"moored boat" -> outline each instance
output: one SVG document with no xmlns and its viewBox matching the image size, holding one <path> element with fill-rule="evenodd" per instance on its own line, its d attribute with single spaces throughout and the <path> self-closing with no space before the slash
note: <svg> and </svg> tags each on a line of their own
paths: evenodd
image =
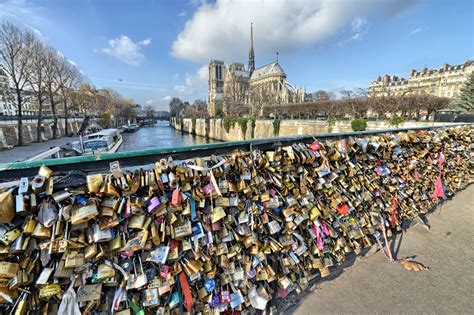
<svg viewBox="0 0 474 315">
<path fill-rule="evenodd" d="M 107 129 L 82 137 L 81 137 L 79 141 L 72 142 L 72 149 L 81 155 L 88 155 L 102 153 L 114 153 L 118 150 L 121 145 L 123 141 L 122 137 L 118 129 Z"/>
<path fill-rule="evenodd" d="M 126 124 L 128 125 L 123 125 L 122 127 L 124 130 L 124 132 L 129 133 L 135 132 L 141 127 L 137 124 Z"/>
</svg>

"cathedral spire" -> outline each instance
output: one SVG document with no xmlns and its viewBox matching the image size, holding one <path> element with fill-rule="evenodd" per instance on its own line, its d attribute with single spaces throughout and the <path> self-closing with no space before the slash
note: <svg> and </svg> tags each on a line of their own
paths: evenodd
<svg viewBox="0 0 474 315">
<path fill-rule="evenodd" d="M 251 23 L 250 38 L 249 57 L 248 66 L 248 70 L 251 75 L 255 68 L 255 58 L 253 44 L 253 23 Z"/>
</svg>

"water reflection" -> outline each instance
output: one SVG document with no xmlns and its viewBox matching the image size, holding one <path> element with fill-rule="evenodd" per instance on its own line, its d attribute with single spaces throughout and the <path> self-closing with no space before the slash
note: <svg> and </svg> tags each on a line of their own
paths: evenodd
<svg viewBox="0 0 474 315">
<path fill-rule="evenodd" d="M 134 133 L 122 133 L 123 143 L 117 152 L 122 152 L 142 150 L 162 148 L 168 148 L 188 146 L 198 144 L 202 144 L 216 142 L 215 140 L 203 138 L 205 137 L 194 136 L 177 131 L 169 126 L 169 122 L 165 121 L 160 121 L 156 124 L 148 127 L 143 127 Z"/>
</svg>

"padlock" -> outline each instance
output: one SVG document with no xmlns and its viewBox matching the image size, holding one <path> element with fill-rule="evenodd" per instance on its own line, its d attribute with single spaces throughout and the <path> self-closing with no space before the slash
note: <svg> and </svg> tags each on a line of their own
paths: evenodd
<svg viewBox="0 0 474 315">
<path fill-rule="evenodd" d="M 13 219 L 15 215 L 15 205 L 13 197 L 11 191 L 7 191 L 5 192 L 1 192 L 0 195 L 0 223 L 2 224 L 6 224 L 10 223 Z"/>
</svg>

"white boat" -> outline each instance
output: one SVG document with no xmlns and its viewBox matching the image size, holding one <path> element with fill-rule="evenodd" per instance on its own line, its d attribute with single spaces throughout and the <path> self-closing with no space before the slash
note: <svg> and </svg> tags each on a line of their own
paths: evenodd
<svg viewBox="0 0 474 315">
<path fill-rule="evenodd" d="M 135 132 L 141 127 L 137 124 L 126 124 L 128 125 L 123 125 L 122 127 L 124 130 L 124 132 L 129 133 Z"/>
<path fill-rule="evenodd" d="M 78 153 L 82 155 L 88 155 L 102 153 L 113 153 L 117 151 L 121 145 L 123 141 L 122 137 L 118 129 L 106 129 L 101 131 L 87 135 L 88 136 L 80 137 L 79 141 L 72 142 L 72 149 Z"/>
</svg>

